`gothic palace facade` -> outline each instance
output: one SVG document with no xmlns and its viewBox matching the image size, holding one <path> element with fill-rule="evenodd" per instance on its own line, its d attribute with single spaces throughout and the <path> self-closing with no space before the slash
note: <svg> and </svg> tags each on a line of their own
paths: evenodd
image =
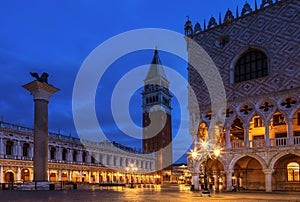
<svg viewBox="0 0 300 202">
<path fill-rule="evenodd" d="M 106 141 L 98 143 L 89 142 L 89 145 L 95 145 L 94 150 L 88 152 L 80 142 L 80 139 L 55 133 L 49 133 L 49 148 L 48 152 L 49 166 L 48 177 L 50 182 L 66 181 L 71 182 L 100 183 L 129 183 L 132 179 L 134 183 L 155 183 L 156 177 L 153 173 L 155 169 L 155 159 L 153 156 L 139 153 L 131 148 L 119 144 L 114 142 L 110 142 Z M 9 183 L 7 182 L 22 183 L 33 180 L 33 129 L 8 123 L 0 122 L 0 183 Z M 125 171 L 125 167 L 130 163 L 134 163 L 138 167 L 138 171 L 132 174 Z"/>
<path fill-rule="evenodd" d="M 213 16 L 203 30 L 198 22 L 193 26 L 189 18 L 185 25 L 185 35 L 203 47 L 215 63 L 221 75 L 226 92 L 227 106 L 224 126 L 219 130 L 221 134 L 219 141 L 222 148 L 221 155 L 218 159 L 208 161 L 206 166 L 211 186 L 218 190 L 232 190 L 233 186 L 239 189 L 252 190 L 264 190 L 268 192 L 275 190 L 300 190 L 300 178 L 299 174 L 300 158 L 300 40 L 300 0 L 263 0 L 259 3 L 255 0 L 255 6 L 251 7 L 247 2 L 241 11 L 237 9 L 233 14 L 229 9 L 223 19 L 220 14 L 218 21 Z M 195 136 L 200 135 L 192 129 L 200 125 L 199 130 L 209 126 L 212 115 L 209 109 L 211 104 L 209 94 L 205 84 L 192 66 L 188 66 L 188 79 L 196 95 L 198 102 L 190 102 L 189 107 L 191 122 L 191 134 Z M 187 39 L 187 48 L 189 55 L 194 51 Z M 201 183 L 201 170 L 198 166 L 193 175 L 199 175 Z M 192 159 L 188 158 L 189 165 L 192 170 Z M 194 113 L 199 106 L 200 115 Z"/>
</svg>

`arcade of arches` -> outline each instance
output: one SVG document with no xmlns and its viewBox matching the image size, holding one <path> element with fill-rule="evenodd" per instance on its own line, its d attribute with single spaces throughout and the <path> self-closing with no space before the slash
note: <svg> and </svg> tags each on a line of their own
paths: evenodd
<svg viewBox="0 0 300 202">
<path fill-rule="evenodd" d="M 231 190 L 235 188 L 242 190 L 264 190 L 268 192 L 275 190 L 287 190 L 300 191 L 300 178 L 299 174 L 300 162 L 300 110 L 294 110 L 289 113 L 277 109 L 273 109 L 272 114 L 267 116 L 260 113 L 254 112 L 255 106 L 249 104 L 245 109 L 252 111 L 247 118 L 242 116 L 235 112 L 231 117 L 227 117 L 224 128 L 220 130 L 220 137 L 217 142 L 222 149 L 221 156 L 216 160 L 209 160 L 206 166 L 207 174 L 209 178 L 210 187 L 219 190 Z M 207 131 L 209 120 L 199 122 L 197 137 L 202 139 L 206 139 Z M 203 165 L 198 167 L 198 171 L 194 172 L 199 174 L 199 184 L 201 185 L 203 173 Z M 261 103 L 270 107 L 270 103 Z M 289 102 L 291 100 L 285 99 Z"/>
<path fill-rule="evenodd" d="M 199 182 L 203 189 L 204 181 L 203 167 L 206 166 L 208 179 L 211 188 L 221 191 L 225 190 L 229 191 L 235 188 L 239 190 L 263 190 L 267 191 L 278 190 L 300 191 L 300 179 L 299 175 L 300 159 L 300 153 L 297 154 L 288 153 L 284 155 L 273 159 L 271 161 L 272 168 L 268 167 L 266 162 L 256 155 L 247 156 L 247 155 L 237 158 L 228 164 L 224 163 L 225 159 L 226 158 L 220 157 L 220 159 L 208 160 L 207 165 L 201 164 L 199 171 Z M 227 166 L 231 167 L 233 168 L 229 170 Z"/>
<path fill-rule="evenodd" d="M 48 177 L 50 182 L 58 182 L 62 181 L 69 182 L 73 182 L 96 183 L 131 183 L 131 181 L 135 183 L 144 183 L 148 184 L 151 183 L 155 183 L 154 175 L 148 174 L 137 174 L 139 173 L 133 174 L 123 173 L 111 170 L 104 170 L 100 171 L 98 170 L 94 170 L 83 168 L 75 168 L 70 171 L 70 168 L 66 169 L 53 169 L 49 168 Z M 1 173 L 4 174 L 0 176 L 2 183 L 23 183 L 28 182 L 33 180 L 33 170 L 32 166 L 27 168 L 13 167 L 9 168 L 1 165 Z"/>
</svg>

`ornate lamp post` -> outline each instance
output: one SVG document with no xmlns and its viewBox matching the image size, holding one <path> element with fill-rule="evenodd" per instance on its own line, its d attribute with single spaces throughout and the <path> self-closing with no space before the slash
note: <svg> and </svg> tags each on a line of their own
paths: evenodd
<svg viewBox="0 0 300 202">
<path fill-rule="evenodd" d="M 215 145 L 211 143 L 213 142 L 201 140 L 200 142 L 190 153 L 191 156 L 194 161 L 203 162 L 204 164 L 204 189 L 202 192 L 202 196 L 210 196 L 210 192 L 208 188 L 208 182 L 206 166 L 208 159 L 215 159 L 219 157 L 220 155 L 220 149 Z"/>
<path fill-rule="evenodd" d="M 130 183 L 130 188 L 134 188 L 133 184 L 133 180 L 132 177 L 133 173 L 137 172 L 138 171 L 138 167 L 133 163 L 130 163 L 126 168 L 125 166 L 125 170 L 130 173 L 130 179 L 131 185 Z"/>
</svg>

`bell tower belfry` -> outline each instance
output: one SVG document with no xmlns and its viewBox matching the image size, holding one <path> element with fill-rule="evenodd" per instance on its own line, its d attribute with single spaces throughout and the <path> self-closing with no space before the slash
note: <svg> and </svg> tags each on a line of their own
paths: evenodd
<svg viewBox="0 0 300 202">
<path fill-rule="evenodd" d="M 171 95 L 169 91 L 169 83 L 159 57 L 157 48 L 156 47 L 154 54 L 151 64 L 146 77 L 144 80 L 144 89 L 142 93 L 142 98 L 143 102 L 142 106 L 143 110 L 143 137 L 142 148 L 144 153 L 149 153 L 156 152 L 156 168 L 157 174 L 159 174 L 161 178 L 155 183 L 159 183 L 163 181 L 170 181 L 172 158 L 172 136 L 171 113 L 172 110 L 171 105 Z"/>
</svg>

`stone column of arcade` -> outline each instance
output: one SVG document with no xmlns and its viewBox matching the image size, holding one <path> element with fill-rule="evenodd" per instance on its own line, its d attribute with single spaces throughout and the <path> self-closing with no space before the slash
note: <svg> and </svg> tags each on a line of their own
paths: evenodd
<svg viewBox="0 0 300 202">
<path fill-rule="evenodd" d="M 48 106 L 49 100 L 51 95 L 60 90 L 53 86 L 48 84 L 47 80 L 45 81 L 41 81 L 37 80 L 30 82 L 22 87 L 27 90 L 32 94 L 34 102 L 34 159 L 33 157 L 34 165 L 34 174 L 33 181 L 38 182 L 34 184 L 36 186 L 46 185 L 48 181 L 48 173 L 47 175 L 48 167 Z M 52 187 L 48 184 L 49 190 Z"/>
</svg>

